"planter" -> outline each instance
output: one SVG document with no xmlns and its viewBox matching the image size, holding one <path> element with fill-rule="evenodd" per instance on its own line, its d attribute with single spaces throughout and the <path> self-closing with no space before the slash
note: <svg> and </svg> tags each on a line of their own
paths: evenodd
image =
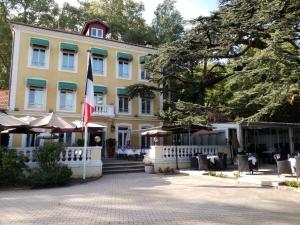
<svg viewBox="0 0 300 225">
<path fill-rule="evenodd" d="M 145 165 L 145 173 L 154 173 L 154 166 L 152 165 Z"/>
</svg>

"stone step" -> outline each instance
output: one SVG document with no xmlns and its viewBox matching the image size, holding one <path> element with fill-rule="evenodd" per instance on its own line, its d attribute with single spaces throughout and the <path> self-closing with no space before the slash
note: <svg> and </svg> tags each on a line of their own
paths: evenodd
<svg viewBox="0 0 300 225">
<path fill-rule="evenodd" d="M 142 168 L 132 168 L 130 169 L 126 168 L 122 168 L 124 169 L 114 170 L 103 170 L 103 174 L 107 174 L 120 173 L 125 173 L 140 172 L 145 172 L 144 168 L 140 169 Z"/>
<path fill-rule="evenodd" d="M 103 170 L 115 170 L 130 169 L 144 169 L 144 165 L 125 165 L 127 166 L 121 165 L 117 165 L 115 166 L 109 166 L 103 167 Z"/>
<path fill-rule="evenodd" d="M 121 163 L 105 163 L 104 161 L 103 166 L 103 167 L 107 168 L 106 167 L 123 166 L 141 166 L 145 165 L 141 162 L 137 162 Z"/>
</svg>

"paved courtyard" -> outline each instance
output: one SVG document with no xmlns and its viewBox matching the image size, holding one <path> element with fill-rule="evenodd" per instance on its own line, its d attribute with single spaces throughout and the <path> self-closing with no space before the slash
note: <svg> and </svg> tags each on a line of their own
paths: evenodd
<svg viewBox="0 0 300 225">
<path fill-rule="evenodd" d="M 138 173 L 105 175 L 100 180 L 68 187 L 37 190 L 24 190 L 0 191 L 0 224 L 37 224 L 41 225 L 56 224 L 80 224 L 84 225 L 97 224 L 133 224 L 138 225 L 149 224 L 192 224 L 252 224 L 273 224 L 300 224 L 300 193 L 284 190 L 266 189 L 252 185 L 238 184 L 233 180 L 202 176 L 187 176 L 183 175 L 169 176 Z"/>
</svg>

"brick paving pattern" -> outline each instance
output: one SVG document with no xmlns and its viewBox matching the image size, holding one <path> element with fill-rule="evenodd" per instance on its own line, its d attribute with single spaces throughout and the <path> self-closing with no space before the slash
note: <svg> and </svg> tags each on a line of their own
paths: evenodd
<svg viewBox="0 0 300 225">
<path fill-rule="evenodd" d="M 67 187 L 35 190 L 20 190 L 0 191 L 0 224 L 35 224 L 39 225 L 58 224 L 80 224 L 84 225 L 101 224 L 121 224 L 144 225 L 161 224 L 159 225 L 230 224 L 253 225 L 300 224 L 300 193 L 286 190 L 279 190 L 268 188 L 262 188 L 254 185 L 240 184 L 233 180 L 201 176 L 187 176 L 183 175 L 169 176 L 138 173 L 120 174 L 105 175 L 101 179 L 91 182 Z"/>
</svg>

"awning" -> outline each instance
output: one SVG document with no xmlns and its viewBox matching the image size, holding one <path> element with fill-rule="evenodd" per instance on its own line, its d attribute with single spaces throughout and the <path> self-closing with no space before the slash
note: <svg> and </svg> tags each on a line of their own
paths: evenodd
<svg viewBox="0 0 300 225">
<path fill-rule="evenodd" d="M 140 64 L 143 64 L 148 63 L 149 59 L 149 56 L 145 55 L 144 56 L 140 56 Z"/>
<path fill-rule="evenodd" d="M 49 40 L 36 38 L 31 38 L 30 40 L 30 44 L 34 46 L 39 46 L 47 48 L 49 47 Z"/>
<path fill-rule="evenodd" d="M 96 48 L 91 48 L 91 53 L 94 55 L 98 55 L 102 57 L 107 57 L 108 55 L 108 51 L 106 49 Z"/>
<path fill-rule="evenodd" d="M 39 87 L 43 88 L 47 86 L 47 81 L 45 80 L 38 79 L 28 78 L 26 82 L 26 84 L 28 87 L 31 86 L 35 87 Z"/>
<path fill-rule="evenodd" d="M 152 91 L 146 91 L 140 95 L 140 97 L 145 98 L 154 98 L 155 97 L 155 93 Z"/>
<path fill-rule="evenodd" d="M 129 94 L 127 89 L 125 88 L 117 88 L 117 95 L 122 96 L 128 96 Z"/>
<path fill-rule="evenodd" d="M 58 87 L 60 90 L 71 90 L 76 91 L 77 89 L 77 84 L 73 83 L 65 82 L 59 82 Z"/>
<path fill-rule="evenodd" d="M 66 50 L 71 51 L 78 52 L 78 46 L 74 44 L 66 43 L 62 43 L 61 42 L 60 47 L 62 50 Z"/>
<path fill-rule="evenodd" d="M 118 59 L 122 60 L 131 61 L 133 60 L 133 56 L 131 54 L 122 52 L 118 52 L 117 55 Z"/>
<path fill-rule="evenodd" d="M 107 93 L 107 87 L 94 85 L 94 93 L 108 94 Z"/>
</svg>

